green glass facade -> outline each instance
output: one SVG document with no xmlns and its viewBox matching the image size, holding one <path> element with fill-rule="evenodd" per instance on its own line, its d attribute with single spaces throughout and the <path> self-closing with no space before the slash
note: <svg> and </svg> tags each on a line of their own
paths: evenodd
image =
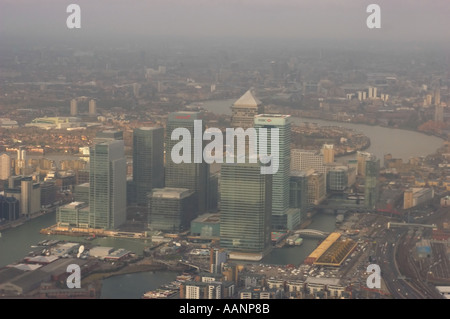
<svg viewBox="0 0 450 319">
<path fill-rule="evenodd" d="M 147 197 L 153 188 L 160 188 L 164 186 L 164 129 L 159 127 L 143 127 L 134 130 L 133 135 L 133 180 L 136 197 L 136 202 L 138 205 L 147 206 Z"/>
<path fill-rule="evenodd" d="M 375 158 L 375 156 L 371 156 L 370 158 L 366 160 L 365 165 L 365 206 L 369 208 L 374 209 L 376 206 L 379 196 L 378 183 L 377 185 L 380 167 L 380 160 Z"/>
<path fill-rule="evenodd" d="M 115 229 L 126 221 L 126 160 L 124 154 L 124 144 L 123 140 L 110 140 L 96 144 L 90 149 L 90 186 L 89 193 L 90 219 L 89 223 L 92 228 Z"/>
<path fill-rule="evenodd" d="M 272 175 L 268 174 L 265 175 L 260 172 L 261 165 L 258 163 L 246 163 L 232 164 L 230 163 L 222 165 L 221 169 L 220 192 L 221 196 L 220 209 L 221 213 L 220 218 L 220 247 L 234 252 L 253 253 L 261 254 L 265 252 L 270 248 L 271 244 L 272 190 Z"/>
<path fill-rule="evenodd" d="M 83 228 L 89 228 L 89 208 L 87 203 L 81 202 L 72 202 L 72 203 L 59 207 L 57 214 L 57 222 L 58 226 L 63 226 L 70 227 L 68 226 Z"/>
<path fill-rule="evenodd" d="M 301 213 L 306 213 L 308 206 L 308 179 L 305 171 L 292 171 L 290 178 L 290 195 L 289 199 L 291 208 L 296 208 L 300 209 Z"/>
<path fill-rule="evenodd" d="M 166 128 L 165 149 L 165 187 L 186 188 L 194 191 L 198 201 L 198 211 L 203 214 L 207 209 L 207 193 L 209 178 L 209 166 L 206 162 L 194 163 L 194 120 L 201 120 L 201 112 L 176 112 L 169 114 Z M 191 138 L 191 160 L 189 164 L 183 162 L 178 164 L 174 162 L 171 157 L 171 152 L 174 146 L 179 143 L 179 140 L 171 140 L 172 132 L 177 128 L 185 128 L 190 132 Z M 205 127 L 203 122 L 201 129 L 202 151 L 205 145 L 202 138 Z"/>
<path fill-rule="evenodd" d="M 284 230 L 288 229 L 287 220 L 287 212 L 289 208 L 289 186 L 290 164 L 290 152 L 291 130 L 291 121 L 289 115 L 263 114 L 255 116 L 254 126 L 257 131 L 258 139 L 258 154 L 260 155 L 261 144 L 260 131 L 261 128 L 267 128 L 267 153 L 272 155 L 272 148 L 278 146 L 279 154 L 279 167 L 277 172 L 273 174 L 272 205 L 272 230 Z M 278 145 L 272 144 L 271 139 L 271 128 L 278 128 L 279 134 Z"/>
<path fill-rule="evenodd" d="M 181 232 L 189 229 L 191 221 L 196 217 L 196 213 L 194 192 L 184 188 L 155 188 L 148 197 L 148 222 L 150 230 L 155 230 L 171 232 Z"/>
</svg>

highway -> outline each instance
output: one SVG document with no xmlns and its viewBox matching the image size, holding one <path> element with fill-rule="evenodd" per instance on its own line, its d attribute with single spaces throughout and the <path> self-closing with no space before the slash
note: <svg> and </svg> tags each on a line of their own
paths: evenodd
<svg viewBox="0 0 450 319">
<path fill-rule="evenodd" d="M 410 250 L 414 244 L 413 237 L 407 235 L 407 229 L 386 230 L 385 235 L 382 240 L 378 242 L 375 249 L 376 263 L 380 264 L 382 278 L 383 278 L 389 291 L 394 299 L 417 299 L 440 298 L 439 294 L 435 291 L 434 287 L 430 286 L 420 279 L 418 280 L 415 278 L 421 278 L 419 272 L 415 267 L 411 257 Z M 399 267 L 403 270 L 403 273 L 400 272 Z"/>
</svg>

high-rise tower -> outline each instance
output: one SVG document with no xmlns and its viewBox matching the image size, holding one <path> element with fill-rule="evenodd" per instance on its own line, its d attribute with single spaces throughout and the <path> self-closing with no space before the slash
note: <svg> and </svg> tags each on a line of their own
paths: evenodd
<svg viewBox="0 0 450 319">
<path fill-rule="evenodd" d="M 247 159 L 245 163 L 240 163 L 234 164 L 226 163 L 222 164 L 221 171 L 220 191 L 221 197 L 220 238 L 220 246 L 230 252 L 230 258 L 257 260 L 261 259 L 269 252 L 271 245 L 272 185 L 272 175 L 268 174 L 260 174 L 261 163 L 248 163 Z"/>
<path fill-rule="evenodd" d="M 289 208 L 289 187 L 290 165 L 290 152 L 291 130 L 291 120 L 290 115 L 261 114 L 254 117 L 254 126 L 257 132 L 258 140 L 258 144 L 257 149 L 260 156 L 263 143 L 267 142 L 267 154 L 270 155 L 278 148 L 278 161 L 279 165 L 278 170 L 273 176 L 272 203 L 272 229 L 287 229 L 287 211 Z M 278 138 L 273 144 L 272 137 L 272 129 L 278 129 Z M 261 134 L 262 129 L 267 129 L 267 140 L 263 142 Z"/>
<path fill-rule="evenodd" d="M 203 119 L 201 112 L 176 112 L 169 114 L 166 128 L 165 149 L 165 187 L 180 188 L 186 188 L 194 191 L 198 201 L 198 210 L 201 214 L 207 210 L 207 195 L 209 176 L 209 166 L 202 158 L 200 163 L 195 163 L 194 154 L 194 121 Z M 188 130 L 190 134 L 191 156 L 190 163 L 181 162 L 176 164 L 171 157 L 171 153 L 174 146 L 180 142 L 180 140 L 171 140 L 172 132 L 178 128 L 184 128 Z M 201 132 L 196 133 L 201 135 L 202 151 L 203 151 L 203 133 L 205 130 L 205 124 L 202 121 Z"/>
<path fill-rule="evenodd" d="M 26 150 L 24 146 L 20 146 L 17 152 L 17 161 L 16 174 L 21 175 L 25 175 L 26 173 Z"/>
<path fill-rule="evenodd" d="M 72 99 L 70 102 L 70 115 L 73 116 L 77 116 L 78 112 L 78 108 L 77 101 L 76 99 Z"/>
<path fill-rule="evenodd" d="M 324 161 L 323 159 L 324 164 L 333 163 L 334 161 L 335 154 L 334 151 L 334 145 L 332 144 L 324 144 L 322 150 Z"/>
<path fill-rule="evenodd" d="M 164 129 L 161 127 L 142 127 L 134 130 L 133 135 L 133 180 L 136 191 L 136 201 L 138 205 L 147 205 L 147 196 L 153 188 L 160 188 L 164 187 Z"/>
<path fill-rule="evenodd" d="M 444 109 L 443 105 L 439 104 L 440 105 L 435 105 L 434 121 L 438 123 L 440 123 L 444 122 Z"/>
<path fill-rule="evenodd" d="M 89 102 L 89 115 L 94 116 L 92 115 L 96 115 L 96 100 L 92 99 Z"/>
<path fill-rule="evenodd" d="M 7 154 L 5 153 L 0 155 L 0 180 L 8 180 L 11 175 L 11 157 Z"/>
<path fill-rule="evenodd" d="M 91 228 L 115 229 L 126 221 L 126 160 L 124 154 L 124 144 L 123 140 L 114 140 L 110 139 L 96 144 L 90 149 L 90 186 L 89 195 L 90 215 L 89 222 Z"/>
<path fill-rule="evenodd" d="M 380 167 L 380 161 L 373 155 L 366 159 L 365 166 L 365 206 L 369 208 L 374 209 L 378 200 L 379 195 L 378 186 L 378 178 Z"/>
<path fill-rule="evenodd" d="M 234 103 L 232 107 L 232 111 L 231 126 L 235 128 L 243 128 L 244 130 L 254 125 L 254 117 L 259 114 L 263 113 L 263 109 L 262 102 L 255 97 L 253 91 L 250 89 Z"/>
</svg>

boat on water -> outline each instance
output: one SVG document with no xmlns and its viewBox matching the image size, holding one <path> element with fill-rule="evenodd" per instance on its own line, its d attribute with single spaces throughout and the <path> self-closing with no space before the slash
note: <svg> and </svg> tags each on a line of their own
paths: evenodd
<svg viewBox="0 0 450 319">
<path fill-rule="evenodd" d="M 46 242 L 42 245 L 45 246 L 52 246 L 60 242 L 60 240 L 50 240 Z"/>
<path fill-rule="evenodd" d="M 303 239 L 297 234 L 290 236 L 286 239 L 286 244 L 289 246 L 299 246 L 303 243 Z"/>
<path fill-rule="evenodd" d="M 41 246 L 42 246 L 50 240 L 48 239 L 46 239 L 41 241 L 36 245 Z"/>
</svg>

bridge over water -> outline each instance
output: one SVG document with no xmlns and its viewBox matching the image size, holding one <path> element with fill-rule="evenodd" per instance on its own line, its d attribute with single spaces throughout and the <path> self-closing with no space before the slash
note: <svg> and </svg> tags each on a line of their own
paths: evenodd
<svg viewBox="0 0 450 319">
<path fill-rule="evenodd" d="M 404 223 L 388 222 L 388 229 L 397 227 L 401 227 L 420 228 L 435 228 L 438 227 L 434 224 L 428 225 L 430 224 L 422 224 L 408 223 Z"/>
</svg>

